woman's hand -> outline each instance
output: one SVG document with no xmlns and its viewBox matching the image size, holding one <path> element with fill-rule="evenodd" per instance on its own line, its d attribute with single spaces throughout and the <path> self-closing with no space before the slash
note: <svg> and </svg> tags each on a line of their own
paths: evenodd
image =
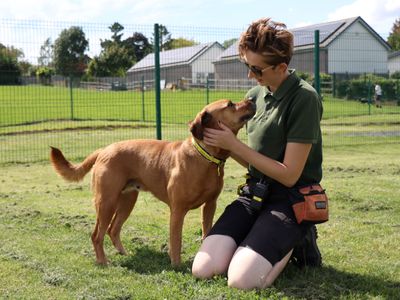
<svg viewBox="0 0 400 300">
<path fill-rule="evenodd" d="M 216 147 L 224 149 L 230 151 L 239 140 L 237 138 L 229 128 L 223 124 L 224 123 L 219 122 L 220 130 L 210 128 L 206 128 L 204 131 L 204 136 L 203 140 L 207 145 Z"/>
</svg>

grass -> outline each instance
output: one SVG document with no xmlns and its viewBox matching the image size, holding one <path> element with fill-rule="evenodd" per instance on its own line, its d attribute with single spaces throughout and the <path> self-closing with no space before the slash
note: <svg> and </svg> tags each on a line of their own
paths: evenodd
<svg viewBox="0 0 400 300">
<path fill-rule="evenodd" d="M 32 85 L 18 87 L 14 86 L 0 86 L 0 102 L 2 109 L 0 127 L 16 125 L 42 121 L 57 120 L 100 120 L 145 121 L 154 122 L 156 118 L 154 101 L 155 97 L 154 91 L 147 91 L 143 93 L 136 91 L 104 91 L 81 89 L 76 88 L 71 91 L 67 88 L 57 86 L 51 87 Z M 222 98 L 228 98 L 236 101 L 243 98 L 246 91 L 242 90 L 210 90 L 208 100 L 206 90 L 173 91 L 162 91 L 162 110 L 161 114 L 163 123 L 184 123 L 193 118 L 193 113 L 198 111 L 209 101 Z M 342 100 L 325 97 L 325 108 L 324 119 L 328 119 L 347 116 L 367 115 L 371 110 L 374 114 L 391 113 L 400 114 L 400 106 L 386 106 L 380 111 L 355 101 Z"/>
<path fill-rule="evenodd" d="M 400 295 L 400 257 L 397 246 L 400 236 L 400 166 L 400 144 L 384 145 L 373 144 L 367 147 L 358 146 L 329 148 L 325 150 L 325 174 L 323 184 L 329 193 L 331 206 L 331 218 L 329 222 L 319 225 L 319 244 L 325 264 L 321 269 L 298 270 L 290 264 L 271 289 L 246 292 L 228 288 L 224 276 L 204 281 L 195 280 L 190 273 L 190 267 L 194 256 L 200 244 L 200 210 L 191 211 L 185 219 L 183 255 L 183 266 L 175 270 L 171 267 L 167 253 L 168 231 L 168 207 L 148 194 L 142 194 L 131 216 L 124 227 L 122 237 L 129 254 L 125 257 L 116 254 L 108 238 L 106 240 L 106 250 L 112 263 L 109 267 L 96 267 L 90 237 L 95 219 L 89 188 L 89 176 L 79 184 L 64 183 L 46 163 L 4 165 L 0 177 L 1 190 L 0 197 L 0 273 L 0 295 L 7 299 L 221 299 L 398 299 Z M 230 160 L 227 165 L 224 190 L 219 200 L 217 216 L 222 212 L 224 206 L 234 199 L 236 187 L 242 180 L 243 170 Z"/>
<path fill-rule="evenodd" d="M 0 241 L 0 299 L 400 299 L 400 255 L 398 251 L 400 236 L 400 168 L 399 107 L 386 106 L 381 110 L 371 106 L 371 115 L 367 105 L 352 101 L 325 98 L 322 126 L 324 138 L 324 185 L 330 198 L 331 219 L 318 227 L 320 248 L 324 263 L 323 268 L 299 270 L 289 265 L 271 289 L 246 292 L 228 288 L 224 275 L 205 281 L 195 280 L 190 273 L 191 262 L 200 244 L 200 213 L 198 209 L 190 212 L 185 219 L 183 242 L 183 265 L 177 269 L 171 268 L 167 253 L 169 212 L 167 206 L 148 194 L 142 194 L 131 216 L 123 227 L 122 239 L 130 255 L 124 257 L 116 254 L 108 237 L 106 241 L 106 251 L 112 263 L 106 268 L 95 265 L 90 236 L 96 219 L 89 188 L 89 176 L 79 184 L 66 183 L 55 174 L 48 162 L 48 145 L 60 146 L 70 159 L 79 160 L 96 148 L 115 141 L 130 138 L 155 138 L 153 103 L 146 99 L 146 121 L 141 120 L 142 112 L 138 107 L 137 117 L 132 117 L 127 108 L 132 95 L 137 106 L 141 107 L 140 93 L 114 92 L 76 91 L 76 112 L 79 120 L 68 120 L 68 100 L 63 107 L 60 103 L 69 95 L 62 87 L 57 97 L 52 94 L 58 88 L 43 88 L 41 96 L 33 100 L 39 87 L 26 92 L 0 87 L 1 114 L 0 127 Z M 163 139 L 184 139 L 188 134 L 186 124 L 205 103 L 204 92 L 163 92 Z M 244 170 L 229 160 L 226 166 L 225 186 L 219 200 L 216 218 L 222 213 L 224 207 L 235 198 L 236 187 L 243 179 Z M 218 94 L 210 93 L 210 100 L 225 97 L 239 100 L 244 93 L 232 92 Z M 38 112 L 42 115 L 42 122 L 30 123 Z M 109 120 L 122 113 L 126 113 L 126 120 Z M 246 138 L 243 130 L 240 138 Z M 54 105 L 46 108 L 52 100 Z M 152 97 L 150 91 L 145 97 Z"/>
</svg>

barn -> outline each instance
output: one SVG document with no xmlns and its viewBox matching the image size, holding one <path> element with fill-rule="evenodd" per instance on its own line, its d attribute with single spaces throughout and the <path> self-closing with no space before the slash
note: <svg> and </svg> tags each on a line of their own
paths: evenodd
<svg viewBox="0 0 400 300">
<path fill-rule="evenodd" d="M 297 28 L 289 29 L 294 35 L 294 54 L 289 67 L 301 72 L 314 73 L 314 34 L 315 30 L 320 30 L 320 72 L 329 74 L 348 75 L 352 76 L 365 73 L 387 74 L 388 70 L 388 55 L 390 51 L 390 46 L 360 17 L 344 19 Z M 230 79 L 242 79 L 247 77 L 247 68 L 239 61 L 238 52 L 238 41 L 221 54 L 217 61 L 214 62 L 215 68 L 215 79 L 222 81 Z"/>
<path fill-rule="evenodd" d="M 184 47 L 160 52 L 160 81 L 166 84 L 171 83 L 178 84 L 182 79 L 186 79 L 193 85 L 206 83 L 206 78 L 214 79 L 214 65 L 211 63 L 224 52 L 224 47 L 217 42 L 212 42 L 188 47 Z M 146 56 L 127 71 L 128 80 L 136 82 L 141 80 L 150 81 L 154 79 L 154 52 Z"/>
<path fill-rule="evenodd" d="M 388 68 L 389 74 L 392 74 L 396 72 L 400 72 L 400 51 L 396 51 L 391 53 L 390 53 L 388 57 Z"/>
</svg>

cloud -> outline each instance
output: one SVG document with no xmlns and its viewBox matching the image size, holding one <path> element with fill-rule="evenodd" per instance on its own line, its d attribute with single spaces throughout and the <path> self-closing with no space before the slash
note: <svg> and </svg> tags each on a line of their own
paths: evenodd
<svg viewBox="0 0 400 300">
<path fill-rule="evenodd" d="M 360 16 L 377 32 L 382 35 L 387 35 L 394 22 L 400 15 L 400 0 L 357 0 L 352 3 L 341 7 L 337 9 L 333 12 L 328 15 L 329 21 L 337 20 L 351 17 Z"/>
</svg>

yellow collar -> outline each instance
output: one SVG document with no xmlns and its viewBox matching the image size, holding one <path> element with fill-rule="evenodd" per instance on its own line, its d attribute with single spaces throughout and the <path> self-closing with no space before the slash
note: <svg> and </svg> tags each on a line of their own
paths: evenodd
<svg viewBox="0 0 400 300">
<path fill-rule="evenodd" d="M 193 145 L 200 154 L 209 161 L 216 164 L 218 167 L 218 176 L 220 176 L 220 168 L 224 166 L 225 160 L 221 159 L 219 159 L 211 155 L 203 148 L 201 146 L 192 136 L 192 143 Z"/>
</svg>

